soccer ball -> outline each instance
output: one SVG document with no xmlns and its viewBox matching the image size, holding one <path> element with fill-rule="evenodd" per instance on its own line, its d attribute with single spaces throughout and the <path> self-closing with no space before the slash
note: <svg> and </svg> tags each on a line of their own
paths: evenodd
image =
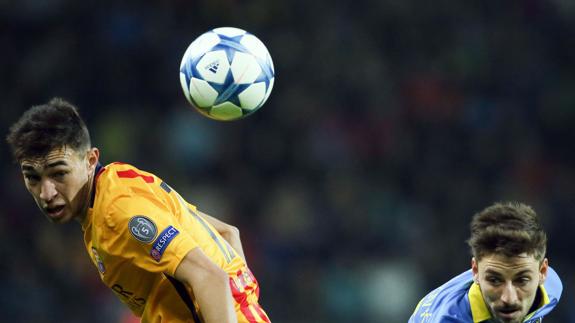
<svg viewBox="0 0 575 323">
<path fill-rule="evenodd" d="M 180 67 L 180 81 L 185 97 L 200 113 L 212 119 L 229 121 L 239 119 L 251 114 L 260 108 L 267 100 L 272 90 L 274 82 L 274 66 L 270 55 L 265 45 L 255 36 L 241 29 L 230 27 L 224 27 L 211 30 L 201 35 L 190 44 L 183 56 Z"/>
</svg>

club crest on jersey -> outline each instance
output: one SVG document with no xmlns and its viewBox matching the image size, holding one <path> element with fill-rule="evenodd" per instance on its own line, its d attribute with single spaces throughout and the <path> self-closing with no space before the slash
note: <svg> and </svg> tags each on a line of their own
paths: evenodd
<svg viewBox="0 0 575 323">
<path fill-rule="evenodd" d="M 141 242 L 145 243 L 149 243 L 153 241 L 156 236 L 157 232 L 157 228 L 154 222 L 148 218 L 142 215 L 138 215 L 131 218 L 128 225 L 130 232 L 135 239 Z"/>
<path fill-rule="evenodd" d="M 177 229 L 170 225 L 160 233 L 157 240 L 155 241 L 151 250 L 150 254 L 155 261 L 159 262 L 163 254 L 169 244 L 173 239 L 173 238 L 180 233 Z"/>
<path fill-rule="evenodd" d="M 100 257 L 98 253 L 96 248 L 92 247 L 92 251 L 94 258 L 95 262 L 96 260 L 98 270 L 103 274 L 105 273 L 105 268 L 103 262 Z"/>
</svg>

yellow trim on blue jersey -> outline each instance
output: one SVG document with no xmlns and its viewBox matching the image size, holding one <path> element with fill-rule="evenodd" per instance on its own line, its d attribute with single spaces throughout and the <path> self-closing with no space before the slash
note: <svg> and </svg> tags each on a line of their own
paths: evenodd
<svg viewBox="0 0 575 323">
<path fill-rule="evenodd" d="M 492 317 L 490 312 L 484 300 L 479 286 L 477 283 L 473 283 L 468 293 L 469 301 L 471 309 L 473 321 L 475 323 L 486 321 Z M 542 296 L 542 299 L 536 310 L 531 313 L 524 318 L 524 320 L 528 320 L 534 315 L 537 310 L 545 305 L 550 303 L 550 300 L 548 294 L 543 285 L 539 285 L 539 290 Z"/>
<path fill-rule="evenodd" d="M 550 303 L 550 299 L 548 294 L 543 284 L 539 286 L 541 293 L 542 291 L 542 300 L 538 308 L 540 308 Z"/>
<path fill-rule="evenodd" d="M 544 306 L 545 305 L 550 303 L 550 300 L 547 292 L 544 286 L 545 285 L 540 285 L 539 287 L 541 294 L 542 292 L 542 297 L 541 301 L 539 305 L 535 311 L 526 316 L 525 320 L 529 319 L 535 314 L 536 310 Z"/>
<path fill-rule="evenodd" d="M 412 314 L 412 317 L 416 312 L 417 314 L 417 312 L 420 307 L 422 303 L 425 298 L 423 299 L 421 299 L 418 303 L 415 309 Z"/>
<path fill-rule="evenodd" d="M 491 318 L 491 314 L 484 300 L 479 286 L 477 283 L 473 283 L 469 290 L 468 294 L 472 315 L 473 321 L 474 323 L 481 322 L 487 320 Z"/>
</svg>

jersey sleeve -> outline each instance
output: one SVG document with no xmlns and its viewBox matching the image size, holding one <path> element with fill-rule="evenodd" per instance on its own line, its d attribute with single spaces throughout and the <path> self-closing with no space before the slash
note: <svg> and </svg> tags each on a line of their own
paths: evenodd
<svg viewBox="0 0 575 323">
<path fill-rule="evenodd" d="M 98 226 L 101 247 L 110 255 L 122 258 L 149 272 L 157 273 L 162 272 L 173 276 L 180 262 L 189 251 L 198 246 L 197 241 L 187 232 L 183 228 L 168 206 L 153 195 L 131 195 L 119 196 L 109 204 Z"/>
</svg>

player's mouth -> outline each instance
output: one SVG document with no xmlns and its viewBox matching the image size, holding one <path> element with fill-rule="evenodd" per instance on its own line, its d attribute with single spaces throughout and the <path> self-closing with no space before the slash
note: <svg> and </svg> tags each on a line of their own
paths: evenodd
<svg viewBox="0 0 575 323">
<path fill-rule="evenodd" d="M 45 207 L 44 210 L 49 217 L 54 220 L 58 220 L 59 219 L 64 215 L 64 211 L 65 205 L 55 205 L 57 206 Z"/>
<path fill-rule="evenodd" d="M 496 311 L 499 317 L 504 319 L 507 320 L 511 320 L 515 318 L 521 314 L 521 312 L 519 308 L 513 307 L 515 308 L 503 308 L 499 309 Z"/>
</svg>

